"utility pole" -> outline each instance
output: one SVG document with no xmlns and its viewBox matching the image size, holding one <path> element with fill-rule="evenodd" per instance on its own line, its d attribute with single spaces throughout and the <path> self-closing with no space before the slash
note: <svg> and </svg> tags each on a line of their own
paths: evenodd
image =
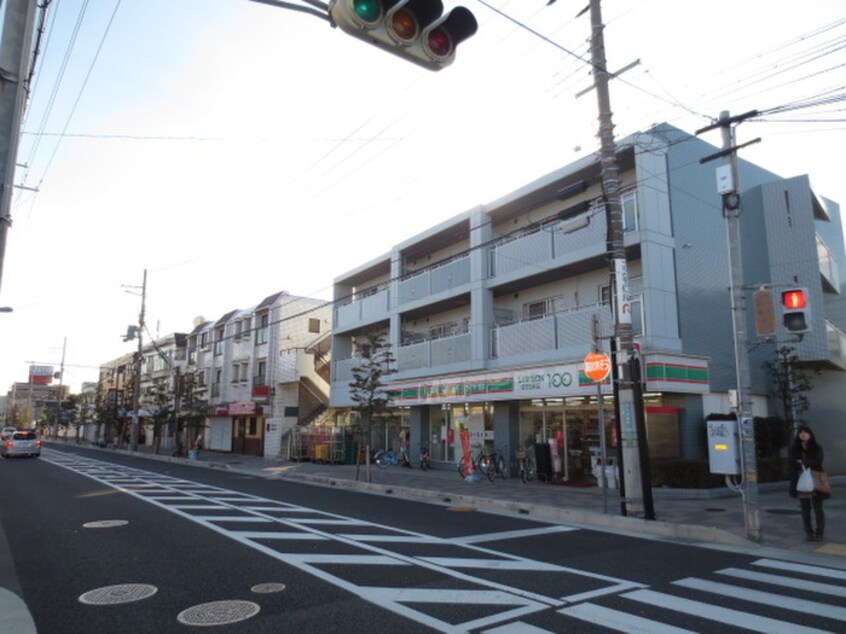
<svg viewBox="0 0 846 634">
<path fill-rule="evenodd" d="M 135 371 L 133 393 L 133 409 L 130 445 L 133 452 L 137 451 L 139 436 L 139 403 L 141 384 L 141 376 L 143 356 L 143 332 L 145 325 L 145 310 L 146 292 L 147 270 L 145 269 L 143 274 L 141 310 L 139 315 L 138 338 L 138 346 L 136 356 Z"/>
<path fill-rule="evenodd" d="M 58 437 L 58 432 L 61 416 L 62 393 L 63 385 L 63 377 L 65 361 L 66 345 L 66 336 L 63 340 L 62 356 L 61 359 L 59 375 L 59 381 L 57 399 L 57 408 L 55 420 L 55 427 L 52 435 L 54 439 Z"/>
<path fill-rule="evenodd" d="M 747 318 L 743 290 L 742 255 L 739 219 L 741 207 L 737 150 L 761 140 L 757 139 L 739 146 L 735 144 L 733 125 L 759 113 L 755 110 L 730 118 L 728 111 L 722 111 L 717 123 L 697 131 L 697 135 L 717 127 L 721 129 L 723 146 L 721 152 L 700 159 L 701 164 L 721 157 L 724 164 L 717 169 L 718 192 L 722 195 L 723 213 L 726 221 L 730 274 L 730 288 L 737 384 L 737 416 L 740 435 L 743 482 L 740 489 L 743 497 L 745 523 L 748 539 L 761 542 L 760 518 L 758 504 L 758 479 L 754 430 L 751 402 L 751 375 L 747 347 Z"/>
<path fill-rule="evenodd" d="M 0 180 L 0 245 L 0 282 L 2 282 L 3 264 L 5 257 L 7 232 L 11 224 L 11 203 L 21 124 L 26 98 L 27 88 L 25 84 L 29 73 L 30 58 L 37 5 L 36 0 L 6 0 L 2 37 L 0 41 Z"/>
<path fill-rule="evenodd" d="M 608 227 L 608 251 L 614 319 L 615 355 L 615 399 L 621 434 L 620 438 L 623 478 L 623 514 L 648 519 L 655 519 L 650 480 L 642 399 L 639 391 L 634 391 L 635 381 L 640 381 L 639 360 L 633 353 L 631 302 L 625 251 L 620 189 L 620 177 L 617 162 L 608 84 L 609 76 L 606 63 L 600 0 L 590 0 L 591 38 L 591 60 L 598 103 L 601 173 Z"/>
</svg>

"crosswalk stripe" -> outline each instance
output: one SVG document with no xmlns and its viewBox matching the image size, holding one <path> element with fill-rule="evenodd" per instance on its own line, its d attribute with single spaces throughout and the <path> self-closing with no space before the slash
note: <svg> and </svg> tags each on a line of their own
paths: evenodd
<svg viewBox="0 0 846 634">
<path fill-rule="evenodd" d="M 568 526 L 550 526 L 546 527 L 508 531 L 461 537 L 453 540 L 459 543 L 470 544 L 493 541 L 497 541 L 544 535 L 561 532 L 569 532 L 577 530 L 577 528 Z"/>
<path fill-rule="evenodd" d="M 842 580 L 846 580 L 846 571 L 832 569 L 802 564 L 798 564 L 767 559 L 763 559 L 753 562 L 753 565 L 771 568 L 781 570 L 831 578 Z"/>
<path fill-rule="evenodd" d="M 688 614 L 725 624 L 767 634 L 774 632 L 789 632 L 793 634 L 825 634 L 825 630 L 816 629 L 767 617 L 751 614 L 732 609 L 661 593 L 649 590 L 638 590 L 620 596 L 624 598 L 633 600 L 650 605 Z"/>
<path fill-rule="evenodd" d="M 846 587 L 811 581 L 762 573 L 735 568 L 727 568 L 716 572 L 719 574 L 775 585 L 822 594 L 846 598 Z"/>
<path fill-rule="evenodd" d="M 500 626 L 483 630 L 483 634 L 553 634 L 549 630 L 543 629 L 521 621 L 516 621 Z"/>
<path fill-rule="evenodd" d="M 558 610 L 561 614 L 579 619 L 592 624 L 631 634 L 693 634 L 693 631 L 681 628 L 601 606 L 588 603 L 585 603 Z"/>
<path fill-rule="evenodd" d="M 805 613 L 846 622 L 846 608 L 831 605 L 784 595 L 779 595 L 767 592 L 716 582 L 693 578 L 688 578 L 672 582 L 675 585 L 690 588 L 778 608 Z"/>
</svg>

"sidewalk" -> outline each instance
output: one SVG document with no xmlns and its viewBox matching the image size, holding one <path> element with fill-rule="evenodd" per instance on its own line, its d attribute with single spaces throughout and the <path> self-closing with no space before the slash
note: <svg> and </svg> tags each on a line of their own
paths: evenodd
<svg viewBox="0 0 846 634">
<path fill-rule="evenodd" d="M 760 485 L 758 502 L 762 541 L 757 543 L 747 539 L 741 496 L 724 488 L 715 491 L 654 489 L 655 522 L 621 516 L 619 492 L 613 489 L 603 490 L 598 487 L 575 487 L 534 482 L 525 484 L 516 479 L 465 481 L 454 468 L 427 470 L 395 466 L 382 470 L 371 464 L 371 484 L 366 483 L 362 464 L 359 481 L 355 480 L 355 466 L 311 463 L 207 451 L 203 451 L 197 461 L 163 455 L 153 455 L 149 447 L 138 447 L 137 458 L 173 461 L 200 468 L 215 468 L 272 479 L 297 481 L 449 505 L 520 514 L 530 518 L 642 536 L 721 546 L 753 552 L 757 555 L 787 558 L 846 570 L 846 476 L 832 477 L 833 489 L 831 499 L 825 502 L 826 540 L 821 542 L 805 542 L 798 501 L 788 496 L 785 482 Z M 98 451 L 131 454 L 126 450 L 102 449 Z"/>
</svg>

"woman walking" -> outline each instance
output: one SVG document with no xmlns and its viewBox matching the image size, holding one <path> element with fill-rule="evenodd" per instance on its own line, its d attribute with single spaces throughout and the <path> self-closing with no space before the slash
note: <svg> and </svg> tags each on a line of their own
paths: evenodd
<svg viewBox="0 0 846 634">
<path fill-rule="evenodd" d="M 827 499 L 830 495 L 815 491 L 809 493 L 803 492 L 797 492 L 797 482 L 804 468 L 808 468 L 814 471 L 822 471 L 824 455 L 822 447 L 818 444 L 810 427 L 803 425 L 798 430 L 790 451 L 789 458 L 793 471 L 790 486 L 790 496 L 799 498 L 803 522 L 806 535 L 806 541 L 819 541 L 824 538 L 825 518 L 823 508 L 823 500 Z M 811 513 L 812 507 L 814 512 L 815 530 L 812 523 Z"/>
</svg>

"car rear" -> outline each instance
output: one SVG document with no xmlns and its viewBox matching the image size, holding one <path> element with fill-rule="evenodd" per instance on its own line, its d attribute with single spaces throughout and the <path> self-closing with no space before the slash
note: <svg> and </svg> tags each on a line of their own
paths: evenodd
<svg viewBox="0 0 846 634">
<path fill-rule="evenodd" d="M 38 457 L 41 453 L 41 449 L 42 441 L 35 432 L 27 431 L 18 431 L 4 441 L 2 449 L 4 457 L 25 456 Z"/>
</svg>

